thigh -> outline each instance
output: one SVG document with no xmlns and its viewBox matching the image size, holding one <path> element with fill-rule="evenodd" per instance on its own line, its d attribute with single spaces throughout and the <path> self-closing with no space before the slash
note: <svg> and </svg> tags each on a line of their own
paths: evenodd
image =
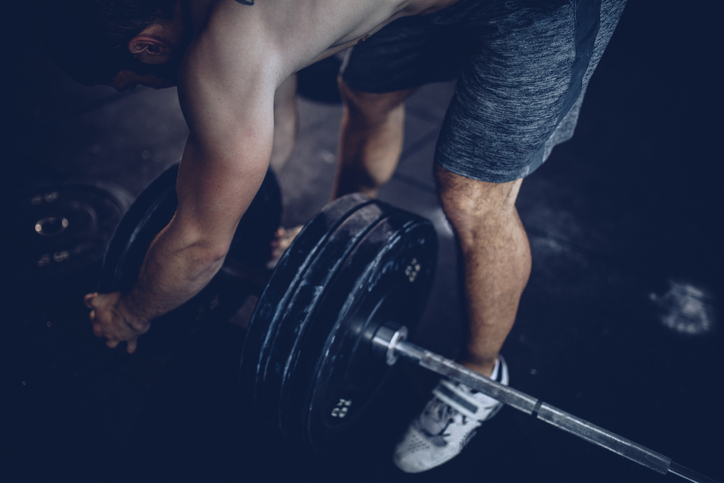
<svg viewBox="0 0 724 483">
<path fill-rule="evenodd" d="M 490 182 L 506 182 L 527 176 L 543 163 L 554 145 L 567 139 L 572 135 L 581 101 L 589 79 L 621 13 L 626 0 L 571 0 L 563 2 L 519 2 L 516 9 L 508 2 L 502 7 L 491 8 L 487 17 L 481 20 L 480 34 L 476 40 L 476 51 L 463 71 L 447 114 L 436 150 L 436 162 L 451 172 L 475 179 Z"/>
</svg>

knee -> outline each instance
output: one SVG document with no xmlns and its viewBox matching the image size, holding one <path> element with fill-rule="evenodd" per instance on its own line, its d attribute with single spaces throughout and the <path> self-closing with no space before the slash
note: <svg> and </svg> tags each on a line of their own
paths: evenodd
<svg viewBox="0 0 724 483">
<path fill-rule="evenodd" d="M 498 230 L 503 226 L 511 223 L 518 224 L 519 220 L 515 203 L 522 179 L 504 183 L 491 183 L 463 177 L 436 165 L 435 172 L 439 197 L 445 214 L 463 245 L 468 241 L 473 244 L 482 231 Z"/>
<path fill-rule="evenodd" d="M 344 82 L 341 76 L 338 79 L 339 90 L 347 112 L 348 116 L 355 121 L 370 125 L 377 125 L 385 123 L 393 113 L 402 111 L 404 108 L 404 101 L 412 91 L 412 89 L 385 93 L 372 93 L 360 91 L 349 86 Z"/>
</svg>

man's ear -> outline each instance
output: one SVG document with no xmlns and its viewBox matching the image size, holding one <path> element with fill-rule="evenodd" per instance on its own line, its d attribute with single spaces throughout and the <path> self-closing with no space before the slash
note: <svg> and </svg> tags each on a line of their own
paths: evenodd
<svg viewBox="0 0 724 483">
<path fill-rule="evenodd" d="M 140 61 L 147 64 L 163 64 L 171 59 L 173 52 L 171 45 L 166 40 L 153 36 L 142 33 L 132 38 L 128 45 L 128 48 L 131 54 L 135 56 Z"/>
</svg>

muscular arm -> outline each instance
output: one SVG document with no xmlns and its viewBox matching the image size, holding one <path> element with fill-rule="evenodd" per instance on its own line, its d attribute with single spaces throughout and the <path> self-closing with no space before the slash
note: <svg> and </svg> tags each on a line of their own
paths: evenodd
<svg viewBox="0 0 724 483">
<path fill-rule="evenodd" d="M 270 159 L 273 136 L 273 99 L 276 88 L 293 72 L 352 43 L 404 13 L 404 0 L 371 0 L 346 2 L 343 9 L 330 0 L 271 0 L 250 5 L 231 0 L 215 0 L 204 25 L 196 25 L 195 39 L 186 52 L 179 77 L 179 99 L 191 132 L 182 158 L 177 185 L 179 204 L 173 220 L 156 238 L 149 249 L 136 284 L 128 294 L 87 295 L 86 303 L 91 307 L 94 333 L 107 338 L 111 348 L 123 340 L 128 341 L 128 352 L 134 351 L 136 338 L 147 330 L 150 321 L 182 304 L 201 290 L 221 267 L 238 223 L 260 186 Z"/>
<path fill-rule="evenodd" d="M 219 27 L 200 36 L 189 48 L 182 67 L 179 83 L 179 98 L 191 133 L 184 151 L 177 180 L 178 206 L 175 216 L 151 244 L 136 284 L 127 295 L 109 294 L 113 308 L 101 307 L 103 300 L 89 301 L 96 313 L 94 332 L 109 339 L 109 345 L 114 346 L 121 340 L 133 340 L 146 330 L 149 321 L 177 307 L 195 295 L 211 280 L 222 264 L 239 221 L 254 197 L 263 180 L 270 159 L 273 136 L 273 101 L 275 89 L 288 73 L 283 74 L 273 50 L 263 39 L 263 32 L 247 32 L 244 38 L 256 33 L 257 43 L 245 44 L 238 39 L 233 43 L 219 36 Z"/>
<path fill-rule="evenodd" d="M 273 98 L 275 82 L 264 75 L 264 69 L 254 73 L 248 72 L 243 86 L 236 80 L 225 79 L 219 68 L 209 64 L 214 62 L 197 46 L 193 46 L 179 87 L 182 104 L 191 132 L 183 154 L 177 185 L 179 204 L 173 220 L 159 235 L 150 247 L 137 284 L 127 296 L 127 305 L 139 319 L 149 320 L 173 309 L 193 296 L 204 287 L 221 267 L 238 223 L 260 186 L 268 166 L 273 136 Z M 209 72 L 218 72 L 215 76 L 203 75 Z"/>
</svg>

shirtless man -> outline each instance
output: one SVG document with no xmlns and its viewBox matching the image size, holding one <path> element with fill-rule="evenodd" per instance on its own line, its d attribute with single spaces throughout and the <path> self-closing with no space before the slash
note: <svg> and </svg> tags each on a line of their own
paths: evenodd
<svg viewBox="0 0 724 483">
<path fill-rule="evenodd" d="M 438 142 L 434 165 L 441 203 L 459 241 L 462 254 L 470 337 L 458 360 L 467 367 L 507 384 L 508 374 L 499 352 L 512 325 L 530 270 L 530 248 L 514 204 L 523 179 L 544 162 L 554 145 L 569 138 L 589 79 L 622 11 L 624 0 L 104 0 L 74 0 L 70 2 L 47 2 L 45 32 L 66 70 L 84 83 L 107 83 L 121 90 L 137 83 L 158 88 L 177 84 L 180 102 L 190 131 L 178 174 L 178 208 L 174 218 L 152 243 L 135 286 L 129 293 L 88 294 L 94 333 L 113 347 L 126 340 L 128 352 L 135 350 L 137 338 L 148 330 L 151 320 L 177 307 L 200 291 L 221 266 L 237 225 L 261 183 L 269 163 L 274 137 L 274 93 L 296 70 L 359 43 L 348 58 L 340 81 L 345 107 L 336 195 L 358 190 L 372 194 L 391 176 L 401 149 L 404 101 L 413 88 L 428 82 L 460 78 Z M 441 380 L 423 413 L 414 420 L 395 451 L 395 463 L 406 472 L 419 472 L 436 466 L 457 455 L 477 427 L 498 410 L 500 403 L 461 385 Z"/>
</svg>

